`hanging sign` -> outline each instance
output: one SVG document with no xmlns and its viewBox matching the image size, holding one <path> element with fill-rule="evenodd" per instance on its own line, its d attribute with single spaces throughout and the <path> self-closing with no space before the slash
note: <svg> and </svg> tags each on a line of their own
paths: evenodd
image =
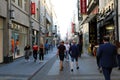
<svg viewBox="0 0 120 80">
<path fill-rule="evenodd" d="M 35 3 L 33 2 L 31 2 L 31 14 L 34 15 L 35 15 L 36 10 L 35 7 Z"/>
</svg>

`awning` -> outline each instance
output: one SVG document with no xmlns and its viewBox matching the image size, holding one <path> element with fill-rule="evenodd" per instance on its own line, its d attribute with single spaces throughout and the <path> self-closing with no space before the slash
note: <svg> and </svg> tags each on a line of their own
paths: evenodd
<svg viewBox="0 0 120 80">
<path fill-rule="evenodd" d="M 112 11 L 110 12 L 109 13 L 105 18 L 105 22 L 106 22 L 113 19 L 115 12 Z"/>
<path fill-rule="evenodd" d="M 82 25 L 91 21 L 96 15 L 97 14 L 91 14 L 87 16 L 81 23 L 81 25 Z"/>
</svg>

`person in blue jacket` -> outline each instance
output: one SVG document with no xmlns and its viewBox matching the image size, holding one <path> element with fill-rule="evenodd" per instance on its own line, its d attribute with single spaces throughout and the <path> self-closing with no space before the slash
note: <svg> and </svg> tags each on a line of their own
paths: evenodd
<svg viewBox="0 0 120 80">
<path fill-rule="evenodd" d="M 101 44 L 99 47 L 97 56 L 99 57 L 99 63 L 100 67 L 102 67 L 103 74 L 105 78 L 105 80 L 112 80 L 110 78 L 112 70 L 114 67 L 117 67 L 117 63 L 116 58 L 117 54 L 117 50 L 116 46 L 110 43 L 109 40 L 109 36 L 104 36 L 103 39 L 103 43 L 105 44 Z"/>
<path fill-rule="evenodd" d="M 74 39 L 72 43 L 74 43 L 70 46 L 69 53 L 71 57 L 71 70 L 73 73 L 73 65 L 75 59 L 76 62 L 76 69 L 79 69 L 78 62 L 79 53 L 79 49 L 77 45 L 75 40 Z"/>
</svg>

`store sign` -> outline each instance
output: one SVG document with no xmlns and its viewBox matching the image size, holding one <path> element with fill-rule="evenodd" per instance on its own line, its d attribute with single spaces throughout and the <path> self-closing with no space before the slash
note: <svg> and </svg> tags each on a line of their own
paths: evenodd
<svg viewBox="0 0 120 80">
<path fill-rule="evenodd" d="M 36 11 L 35 7 L 35 3 L 32 2 L 31 5 L 31 14 L 33 14 L 34 15 Z"/>
<path fill-rule="evenodd" d="M 81 14 L 86 14 L 87 13 L 87 9 L 86 0 L 80 0 L 80 6 Z"/>
</svg>

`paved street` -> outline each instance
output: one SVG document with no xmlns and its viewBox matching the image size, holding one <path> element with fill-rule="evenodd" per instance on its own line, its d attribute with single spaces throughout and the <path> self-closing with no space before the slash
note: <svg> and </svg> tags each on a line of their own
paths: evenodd
<svg viewBox="0 0 120 80">
<path fill-rule="evenodd" d="M 55 56 L 55 53 L 57 52 L 53 52 L 57 50 L 56 49 L 56 48 L 54 48 L 56 50 L 53 51 L 49 51 L 49 54 L 47 54 L 43 57 L 46 59 L 42 62 L 41 63 L 38 59 L 37 62 L 34 62 L 32 55 L 29 62 L 25 62 L 25 61 L 24 57 L 17 59 L 13 62 L 12 63 L 4 64 L 0 64 L 0 80 L 28 80 L 28 78 L 34 74 L 40 69 L 54 56 Z"/>
<path fill-rule="evenodd" d="M 101 72 L 100 74 L 98 70 L 97 69 L 96 61 L 95 57 L 89 56 L 88 54 L 84 54 L 83 53 L 82 58 L 79 59 L 79 65 L 80 69 L 78 70 L 77 71 L 75 65 L 74 67 L 74 71 L 72 72 L 70 71 L 70 67 L 69 62 L 65 61 L 64 64 L 64 70 L 60 72 L 59 69 L 59 59 L 56 57 L 50 61 L 37 73 L 30 79 L 28 80 L 104 80 L 103 74 Z M 120 72 L 116 69 L 114 69 L 112 73 L 112 80 L 120 80 Z"/>
<path fill-rule="evenodd" d="M 65 61 L 64 64 L 64 70 L 60 72 L 59 69 L 59 60 L 57 56 L 55 56 L 56 52 L 56 48 L 55 47 L 53 51 L 49 51 L 49 52 L 50 53 L 45 55 L 45 59 L 44 62 L 39 62 L 41 61 L 37 60 L 36 64 L 31 56 L 31 58 L 30 62 L 25 62 L 24 58 L 20 58 L 11 63 L 7 64 L 0 64 L 0 80 L 104 80 L 102 73 L 98 73 L 100 72 L 97 70 L 96 60 L 95 57 L 90 56 L 86 53 L 85 52 L 79 60 L 79 65 L 80 69 L 78 70 L 76 70 L 76 66 L 74 66 L 74 70 L 72 73 L 70 70 L 70 64 L 69 66 L 70 62 L 69 61 Z M 120 80 L 120 71 L 119 71 L 116 69 L 114 69 L 112 73 L 112 80 Z"/>
</svg>

